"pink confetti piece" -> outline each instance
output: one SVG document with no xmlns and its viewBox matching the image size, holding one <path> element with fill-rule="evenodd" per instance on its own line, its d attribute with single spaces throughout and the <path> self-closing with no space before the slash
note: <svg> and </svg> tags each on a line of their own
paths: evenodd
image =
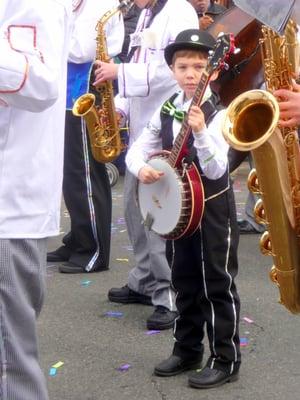
<svg viewBox="0 0 300 400">
<path fill-rule="evenodd" d="M 254 322 L 253 320 L 247 317 L 243 317 L 243 320 L 248 323 L 250 323 L 250 324 Z"/>
<path fill-rule="evenodd" d="M 118 371 L 123 372 L 128 371 L 131 366 L 130 364 L 124 364 L 117 368 Z"/>
<path fill-rule="evenodd" d="M 161 331 L 159 330 L 148 330 L 150 331 L 146 331 L 146 335 L 153 335 L 161 333 Z"/>
<path fill-rule="evenodd" d="M 240 346 L 242 347 L 246 347 L 247 346 L 249 342 L 247 338 L 240 338 Z"/>
</svg>

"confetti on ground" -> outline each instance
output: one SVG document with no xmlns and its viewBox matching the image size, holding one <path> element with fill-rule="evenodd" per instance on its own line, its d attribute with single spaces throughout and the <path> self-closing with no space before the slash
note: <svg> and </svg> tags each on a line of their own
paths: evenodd
<svg viewBox="0 0 300 400">
<path fill-rule="evenodd" d="M 153 335 L 158 334 L 162 331 L 158 330 L 148 330 L 150 331 L 146 331 L 146 335 Z"/>
<path fill-rule="evenodd" d="M 127 258 L 117 258 L 116 261 L 125 262 L 129 262 L 129 259 Z"/>
<path fill-rule="evenodd" d="M 129 251 L 133 251 L 133 247 L 131 246 L 122 246 L 122 248 L 128 250 Z"/>
<path fill-rule="evenodd" d="M 121 312 L 112 311 L 108 311 L 103 315 L 110 317 L 114 317 L 119 318 L 123 316 L 123 313 Z"/>
<path fill-rule="evenodd" d="M 49 372 L 49 376 L 53 376 L 56 375 L 57 369 L 52 367 L 53 368 L 50 368 Z"/>
<path fill-rule="evenodd" d="M 248 323 L 251 324 L 254 322 L 253 320 L 247 317 L 243 317 L 243 320 Z"/>
<path fill-rule="evenodd" d="M 88 280 L 84 280 L 82 281 L 81 282 L 81 286 L 86 287 L 90 285 L 92 281 Z"/>
<path fill-rule="evenodd" d="M 123 230 L 118 231 L 121 233 L 123 233 L 127 231 L 126 229 L 125 229 Z"/>
<path fill-rule="evenodd" d="M 247 346 L 249 341 L 248 340 L 247 338 L 240 338 L 240 343 L 241 347 L 243 347 Z"/>
<path fill-rule="evenodd" d="M 60 361 L 56 363 L 57 364 L 52 365 L 52 368 L 58 369 L 59 368 L 63 365 L 64 365 L 64 362 Z"/>
<path fill-rule="evenodd" d="M 127 371 L 129 370 L 127 369 L 131 368 L 131 365 L 130 364 L 125 364 L 121 365 L 121 366 L 117 368 L 117 370 L 122 372 Z"/>
</svg>

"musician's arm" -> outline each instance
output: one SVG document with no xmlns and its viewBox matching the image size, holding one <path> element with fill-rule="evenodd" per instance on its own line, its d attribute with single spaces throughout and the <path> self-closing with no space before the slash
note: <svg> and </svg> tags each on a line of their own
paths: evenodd
<svg viewBox="0 0 300 400">
<path fill-rule="evenodd" d="M 160 121 L 160 108 L 154 115 L 151 119 L 147 126 L 143 130 L 142 134 L 138 138 L 131 146 L 128 151 L 125 159 L 127 167 L 131 173 L 138 177 L 139 172 L 141 168 L 147 166 L 146 162 L 151 154 L 162 149 L 162 143 L 160 135 L 161 122 Z"/>
<path fill-rule="evenodd" d="M 228 160 L 227 156 L 228 150 L 228 145 L 223 137 L 221 130 L 221 126 L 224 110 L 216 114 L 216 115 L 211 123 L 200 132 L 194 134 L 195 141 L 194 142 L 194 146 L 196 149 L 201 168 L 206 177 L 210 179 L 218 179 L 224 174 L 227 169 Z"/>
</svg>

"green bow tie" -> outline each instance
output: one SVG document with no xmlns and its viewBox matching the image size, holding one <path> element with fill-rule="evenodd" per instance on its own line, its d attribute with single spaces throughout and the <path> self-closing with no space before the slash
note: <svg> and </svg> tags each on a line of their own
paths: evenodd
<svg viewBox="0 0 300 400">
<path fill-rule="evenodd" d="M 165 114 L 169 115 L 173 117 L 180 122 L 182 122 L 183 121 L 185 116 L 185 112 L 177 109 L 176 108 L 173 103 L 170 102 L 170 101 L 166 101 L 162 107 L 162 113 Z"/>
</svg>

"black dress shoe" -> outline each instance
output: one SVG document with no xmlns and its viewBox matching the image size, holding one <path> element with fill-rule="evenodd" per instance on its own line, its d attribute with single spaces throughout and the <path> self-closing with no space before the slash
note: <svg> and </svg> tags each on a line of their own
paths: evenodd
<svg viewBox="0 0 300 400">
<path fill-rule="evenodd" d="M 238 225 L 240 233 L 241 234 L 257 234 L 262 233 L 262 232 L 256 229 L 246 220 L 238 220 Z"/>
<path fill-rule="evenodd" d="M 54 251 L 50 252 L 47 253 L 47 262 L 64 262 L 69 260 L 70 256 L 70 251 L 65 247 L 67 246 L 62 246 L 60 247 Z"/>
<path fill-rule="evenodd" d="M 202 358 L 202 353 L 199 357 L 195 358 L 184 359 L 176 355 L 172 355 L 167 359 L 163 361 L 154 368 L 154 374 L 158 376 L 173 376 L 181 373 L 187 370 L 201 368 Z"/>
<path fill-rule="evenodd" d="M 238 370 L 232 373 L 216 369 L 212 369 L 206 366 L 204 369 L 199 372 L 194 372 L 190 374 L 188 379 L 188 383 L 191 387 L 203 389 L 217 387 L 225 383 L 230 382 L 236 381 L 238 378 Z"/>
<path fill-rule="evenodd" d="M 128 285 L 126 285 L 120 288 L 113 288 L 109 290 L 108 295 L 108 299 L 112 302 L 128 304 L 134 303 L 138 303 L 146 305 L 152 305 L 152 301 L 150 296 L 147 296 L 134 291 L 129 288 Z"/>
<path fill-rule="evenodd" d="M 103 271 L 109 269 L 106 267 L 104 268 L 94 269 L 90 271 L 88 271 L 83 267 L 76 264 L 72 262 L 67 262 L 58 267 L 59 271 L 59 272 L 64 273 L 74 274 L 79 273 L 90 273 Z"/>
<path fill-rule="evenodd" d="M 151 330 L 163 330 L 172 328 L 174 325 L 175 319 L 177 318 L 178 314 L 177 312 L 171 311 L 165 307 L 161 306 L 156 306 L 154 311 L 152 315 L 147 319 L 147 328 Z"/>
</svg>

